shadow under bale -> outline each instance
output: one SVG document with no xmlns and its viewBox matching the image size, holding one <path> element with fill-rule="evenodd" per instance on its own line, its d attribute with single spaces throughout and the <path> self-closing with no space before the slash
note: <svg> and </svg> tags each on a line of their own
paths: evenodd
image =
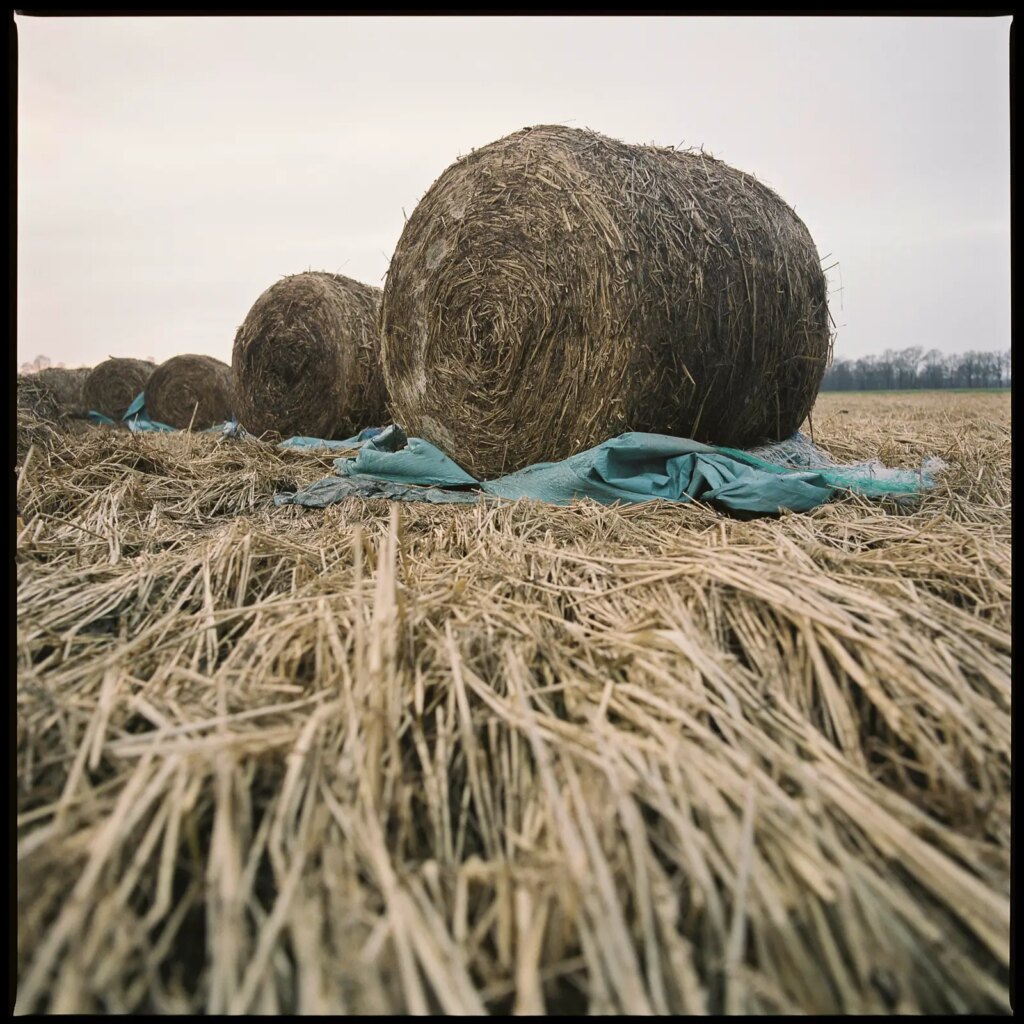
<svg viewBox="0 0 1024 1024">
<path fill-rule="evenodd" d="M 407 222 L 390 265 L 382 303 L 382 361 L 393 413 L 408 431 L 439 444 L 477 475 L 494 475 L 538 461 L 565 458 L 625 430 L 651 431 L 740 446 L 787 437 L 803 422 L 817 394 L 832 345 L 825 280 L 816 248 L 804 224 L 787 204 L 758 180 L 702 152 L 629 145 L 586 130 L 542 125 L 520 131 L 460 158 L 432 185 Z"/>
<path fill-rule="evenodd" d="M 259 297 L 236 334 L 231 365 L 235 382 L 235 414 L 249 432 L 344 438 L 367 426 L 383 424 L 386 419 L 386 393 L 379 361 L 378 318 L 381 291 L 340 275 L 318 272 L 308 272 L 283 278 Z"/>
<path fill-rule="evenodd" d="M 143 360 L 132 358 L 111 357 L 97 365 L 90 373 L 83 386 L 83 398 L 88 410 L 95 410 L 115 420 L 120 420 L 138 394 L 144 390 L 149 379 L 155 369 L 154 365 Z"/>
<path fill-rule="evenodd" d="M 179 429 L 204 429 L 232 418 L 233 386 L 231 368 L 225 363 L 208 355 L 186 354 L 173 357 L 162 364 L 154 372 L 145 386 L 147 411 L 152 419 Z"/>
</svg>

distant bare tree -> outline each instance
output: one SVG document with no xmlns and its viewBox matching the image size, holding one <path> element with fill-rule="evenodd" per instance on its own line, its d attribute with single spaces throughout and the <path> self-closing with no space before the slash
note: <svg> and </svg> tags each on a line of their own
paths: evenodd
<svg viewBox="0 0 1024 1024">
<path fill-rule="evenodd" d="M 45 355 L 37 355 L 34 360 L 21 364 L 21 372 L 27 374 L 35 373 L 43 369 L 49 368 L 52 364 L 50 358 Z"/>
</svg>

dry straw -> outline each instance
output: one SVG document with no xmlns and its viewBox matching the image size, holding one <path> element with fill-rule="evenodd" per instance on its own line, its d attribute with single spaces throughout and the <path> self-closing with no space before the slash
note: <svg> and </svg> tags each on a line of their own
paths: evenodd
<svg viewBox="0 0 1024 1024">
<path fill-rule="evenodd" d="M 552 507 L 526 501 L 454 508 L 351 501 L 320 511 L 272 506 L 274 492 L 320 477 L 331 460 L 200 435 L 100 432 L 31 449 L 19 469 L 17 758 L 18 1012 L 291 1013 L 1007 1013 L 1009 1005 L 1011 630 L 1009 397 L 824 397 L 815 413 L 817 441 L 841 459 L 879 456 L 902 466 L 936 453 L 952 467 L 917 507 L 845 499 L 804 514 L 741 523 L 699 506 Z"/>
<path fill-rule="evenodd" d="M 365 426 L 380 425 L 386 420 L 386 395 L 379 361 L 378 318 L 381 291 L 343 276 L 320 272 L 308 272 L 283 278 L 260 296 L 238 331 L 234 343 L 232 363 L 236 389 L 236 414 L 241 424 L 252 433 L 272 432 L 281 436 L 302 435 L 332 439 L 350 436 Z"/>
<path fill-rule="evenodd" d="M 139 359 L 111 357 L 97 365 L 89 374 L 83 385 L 83 399 L 89 410 L 95 410 L 115 420 L 120 420 L 139 393 L 143 391 L 155 368 L 153 364 Z"/>
<path fill-rule="evenodd" d="M 66 431 L 79 431 L 82 423 L 73 419 L 84 413 L 82 385 L 90 372 L 88 368 L 75 369 L 56 367 L 17 377 L 17 405 L 16 446 L 19 456 L 23 456 L 33 442 L 48 443 L 57 428 Z"/>
<path fill-rule="evenodd" d="M 173 357 L 162 364 L 154 371 L 145 387 L 147 412 L 152 419 L 180 429 L 188 428 L 203 429 L 231 418 L 233 403 L 233 387 L 231 369 L 227 364 L 210 356 L 187 354 Z"/>
<path fill-rule="evenodd" d="M 77 368 L 51 367 L 30 375 L 35 383 L 51 392 L 61 414 L 65 416 L 77 416 L 85 412 L 83 398 L 83 387 L 91 371 L 88 367 Z"/>
<path fill-rule="evenodd" d="M 813 241 L 801 220 L 775 193 L 751 177 L 705 154 L 624 144 L 591 132 L 557 125 L 520 130 L 457 161 L 432 185 L 405 225 L 388 273 L 382 308 L 382 358 L 394 415 L 411 432 L 436 442 L 479 475 L 493 475 L 534 462 L 565 457 L 627 429 L 661 432 L 736 446 L 787 436 L 801 423 L 813 404 L 831 348 L 825 279 Z"/>
</svg>

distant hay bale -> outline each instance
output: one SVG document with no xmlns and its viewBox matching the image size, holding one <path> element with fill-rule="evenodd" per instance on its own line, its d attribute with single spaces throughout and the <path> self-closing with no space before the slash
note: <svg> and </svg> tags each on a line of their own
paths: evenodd
<svg viewBox="0 0 1024 1024">
<path fill-rule="evenodd" d="M 37 384 L 48 389 L 52 394 L 58 406 L 60 414 L 64 416 L 79 416 L 85 412 L 83 404 L 83 387 L 91 371 L 88 367 L 77 368 L 51 367 L 39 371 L 31 376 Z"/>
<path fill-rule="evenodd" d="M 29 414 L 34 418 L 44 422 L 58 424 L 69 417 L 83 415 L 83 385 L 90 372 L 89 368 L 75 368 L 53 367 L 30 374 L 19 375 L 17 382 L 18 406 L 19 417 Z"/>
<path fill-rule="evenodd" d="M 233 391 L 231 368 L 225 363 L 210 356 L 194 354 L 185 354 L 173 357 L 162 364 L 154 371 L 145 386 L 146 410 L 152 419 L 183 430 L 191 425 L 196 429 L 204 429 L 231 418 Z"/>
<path fill-rule="evenodd" d="M 95 410 L 117 421 L 121 419 L 134 399 L 142 392 L 155 369 L 153 364 L 139 359 L 111 357 L 97 365 L 90 373 L 83 386 L 83 397 L 88 410 Z"/>
<path fill-rule="evenodd" d="M 625 144 L 588 131 L 554 125 L 521 130 L 458 160 L 433 184 L 407 221 L 390 266 L 382 300 L 381 356 L 393 415 L 408 431 L 438 443 L 477 475 L 493 475 L 538 461 L 563 458 L 628 429 L 673 434 L 726 445 L 745 445 L 789 436 L 813 406 L 831 349 L 825 278 L 814 243 L 801 219 L 776 194 L 753 178 L 703 153 Z"/>
<path fill-rule="evenodd" d="M 235 382 L 235 412 L 239 422 L 252 433 L 275 432 L 283 436 L 302 435 L 331 439 L 349 437 L 363 427 L 383 424 L 386 418 L 386 394 L 379 362 L 378 318 L 381 290 L 336 274 L 308 272 L 282 278 L 259 297 L 236 334 L 231 365 Z"/>
<path fill-rule="evenodd" d="M 48 446 L 54 442 L 59 433 L 80 433 L 88 428 L 82 419 L 75 419 L 82 415 L 81 381 L 89 372 L 88 368 L 79 370 L 58 367 L 18 376 L 16 395 L 16 450 L 19 457 L 23 456 L 31 445 Z"/>
<path fill-rule="evenodd" d="M 21 374 L 17 376 L 17 410 L 19 420 L 29 418 L 44 422 L 57 423 L 62 415 L 62 409 L 56 392 L 39 379 L 39 373 Z"/>
</svg>

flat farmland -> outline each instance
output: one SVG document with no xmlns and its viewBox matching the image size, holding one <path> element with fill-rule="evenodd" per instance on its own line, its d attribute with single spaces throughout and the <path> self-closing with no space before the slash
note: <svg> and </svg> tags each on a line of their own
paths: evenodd
<svg viewBox="0 0 1024 1024">
<path fill-rule="evenodd" d="M 273 506 L 273 495 L 330 473 L 330 459 L 200 435 L 139 435 L 96 428 L 74 434 L 19 421 L 17 568 L 18 1011 L 56 1012 L 960 1013 L 1009 1011 L 1011 462 L 1009 393 L 823 393 L 805 430 L 835 459 L 917 468 L 929 456 L 946 461 L 935 487 L 911 503 L 843 496 L 809 513 L 740 521 L 700 505 L 549 506 L 527 501 L 436 507 L 351 499 L 323 510 Z"/>
</svg>

